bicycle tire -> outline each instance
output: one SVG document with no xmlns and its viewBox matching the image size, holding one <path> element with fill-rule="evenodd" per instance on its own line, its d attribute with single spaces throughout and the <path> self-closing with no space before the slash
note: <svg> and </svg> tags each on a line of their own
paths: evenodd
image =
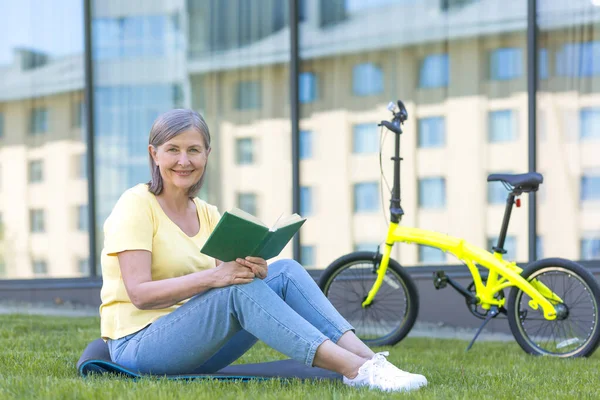
<svg viewBox="0 0 600 400">
<path fill-rule="evenodd" d="M 540 307 L 536 310 L 531 309 L 528 304 L 530 297 L 517 287 L 511 289 L 507 302 L 507 313 L 510 329 L 517 342 L 524 351 L 530 354 L 552 356 L 565 358 L 584 357 L 590 356 L 596 349 L 600 341 L 599 311 L 600 305 L 600 288 L 594 276 L 586 269 L 573 261 L 559 258 L 550 258 L 533 262 L 522 271 L 521 276 L 529 281 L 535 278 L 539 280 L 547 286 L 557 295 L 563 299 L 565 307 L 557 319 L 550 321 L 544 318 Z M 583 317 L 579 317 L 574 311 L 582 312 Z M 562 294 L 562 288 L 567 288 L 570 290 Z M 527 320 L 529 313 L 534 317 Z"/>
<path fill-rule="evenodd" d="M 344 318 L 354 326 L 357 336 L 369 346 L 379 346 L 394 345 L 403 339 L 413 327 L 417 317 L 419 306 L 419 298 L 417 288 L 409 274 L 395 260 L 390 259 L 385 280 L 371 305 L 363 309 L 362 304 L 377 276 L 376 271 L 383 256 L 374 252 L 355 252 L 343 256 L 332 262 L 326 269 L 321 276 L 318 283 L 320 288 Z M 391 309 L 390 313 L 385 315 L 383 306 Z M 354 270 L 353 266 L 360 266 Z"/>
</svg>

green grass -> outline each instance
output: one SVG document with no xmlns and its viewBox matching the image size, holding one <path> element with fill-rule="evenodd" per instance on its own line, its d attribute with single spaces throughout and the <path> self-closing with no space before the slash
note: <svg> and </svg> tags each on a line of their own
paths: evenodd
<svg viewBox="0 0 600 400">
<path fill-rule="evenodd" d="M 312 383 L 270 381 L 242 383 L 210 381 L 179 382 L 162 379 L 144 379 L 136 381 L 112 377 L 80 378 L 75 365 L 87 343 L 99 337 L 99 320 L 95 318 L 64 318 L 14 315 L 0 316 L 0 399 L 7 399 L 204 399 L 376 399 L 387 398 L 440 399 L 575 399 L 598 398 L 598 382 L 600 367 L 600 350 L 590 359 L 565 360 L 527 356 L 514 342 L 502 343 L 478 342 L 470 352 L 464 352 L 468 342 L 453 340 L 410 338 L 393 347 L 376 349 L 390 351 L 389 360 L 405 370 L 424 374 L 429 379 L 429 386 L 414 393 L 386 393 L 346 387 L 341 383 L 322 382 Z M 259 343 L 238 362 L 243 363 L 267 361 L 285 358 L 283 355 Z"/>
</svg>

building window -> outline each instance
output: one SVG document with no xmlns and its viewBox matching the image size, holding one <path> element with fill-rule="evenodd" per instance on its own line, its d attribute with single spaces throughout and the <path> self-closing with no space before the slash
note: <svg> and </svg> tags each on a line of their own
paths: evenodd
<svg viewBox="0 0 600 400">
<path fill-rule="evenodd" d="M 299 73 L 299 99 L 300 103 L 304 104 L 314 102 L 318 97 L 318 81 L 317 76 L 313 73 L 309 72 Z"/>
<path fill-rule="evenodd" d="M 447 87 L 449 82 L 449 59 L 448 54 L 434 54 L 426 57 L 421 64 L 419 80 L 419 86 L 422 88 L 430 88 Z"/>
<path fill-rule="evenodd" d="M 305 267 L 314 267 L 315 265 L 315 246 L 313 245 L 304 245 L 302 246 L 301 247 L 301 257 L 302 265 Z"/>
<path fill-rule="evenodd" d="M 33 262 L 33 271 L 34 275 L 46 275 L 48 272 L 47 262 L 42 260 L 37 260 Z"/>
<path fill-rule="evenodd" d="M 556 55 L 556 75 L 566 77 L 584 77 L 600 75 L 600 41 L 591 41 L 582 43 L 570 43 L 563 45 Z"/>
<path fill-rule="evenodd" d="M 422 118 L 418 120 L 418 146 L 421 148 L 430 148 L 443 147 L 445 144 L 445 117 L 428 117 L 426 118 Z"/>
<path fill-rule="evenodd" d="M 254 144 L 252 138 L 241 138 L 236 140 L 236 163 L 239 165 L 244 165 L 253 164 L 254 160 L 253 153 Z"/>
<path fill-rule="evenodd" d="M 312 188 L 307 186 L 302 186 L 300 189 L 300 214 L 305 217 L 311 215 L 313 212 Z"/>
<path fill-rule="evenodd" d="M 171 88 L 172 100 L 174 107 L 179 108 L 184 108 L 185 96 L 184 90 L 182 85 L 180 84 L 174 84 Z"/>
<path fill-rule="evenodd" d="M 236 92 L 236 109 L 240 110 L 244 110 L 259 109 L 261 106 L 261 86 L 259 81 L 243 81 L 237 83 Z"/>
<path fill-rule="evenodd" d="M 82 128 L 84 124 L 85 109 L 85 105 L 83 101 L 78 101 L 80 102 L 75 103 L 73 107 L 72 123 L 72 127 L 75 128 Z"/>
<path fill-rule="evenodd" d="M 373 123 L 369 123 L 365 124 L 358 124 L 353 126 L 353 153 L 360 154 L 377 153 L 379 150 L 379 140 L 377 124 Z"/>
<path fill-rule="evenodd" d="M 498 181 L 492 182 L 487 182 L 487 194 L 488 204 L 492 205 L 505 204 L 507 200 L 508 192 L 506 188 L 502 182 Z M 509 174 L 512 172 L 503 171 L 501 172 L 496 172 L 499 174 Z"/>
<path fill-rule="evenodd" d="M 363 63 L 354 66 L 352 75 L 353 85 L 353 93 L 358 96 L 367 96 L 383 93 L 383 73 L 380 67 L 372 63 Z"/>
<path fill-rule="evenodd" d="M 354 212 L 368 212 L 375 211 L 379 210 L 379 188 L 377 182 L 364 182 L 355 184 L 353 192 L 354 194 Z"/>
<path fill-rule="evenodd" d="M 379 243 L 371 242 L 360 242 L 354 244 L 354 251 L 367 251 L 374 252 L 378 249 Z"/>
<path fill-rule="evenodd" d="M 540 49 L 539 51 L 538 62 L 538 78 L 541 79 L 547 79 L 549 75 L 548 68 L 548 53 L 547 49 Z"/>
<path fill-rule="evenodd" d="M 176 19 L 169 15 L 144 15 L 113 18 L 94 18 L 92 27 L 93 55 L 94 60 L 127 59 L 143 57 L 159 57 L 168 52 L 173 52 L 179 49 L 182 44 L 178 34 L 180 29 Z"/>
<path fill-rule="evenodd" d="M 300 159 L 309 159 L 313 157 L 313 131 L 303 130 L 299 134 L 299 155 Z"/>
<path fill-rule="evenodd" d="M 536 259 L 538 260 L 543 258 L 544 256 L 543 237 L 538 235 L 537 237 L 536 235 Z"/>
<path fill-rule="evenodd" d="M 90 273 L 89 266 L 89 259 L 87 258 L 81 258 L 77 260 L 78 267 L 78 271 L 80 275 L 84 275 L 85 276 L 89 274 Z"/>
<path fill-rule="evenodd" d="M 424 263 L 429 263 L 433 264 L 446 263 L 446 256 L 444 252 L 436 248 L 420 245 L 418 252 L 419 262 Z"/>
<path fill-rule="evenodd" d="M 490 57 L 490 79 L 499 81 L 515 79 L 523 75 L 522 50 L 519 48 L 500 48 L 491 52 Z"/>
<path fill-rule="evenodd" d="M 0 138 L 1 140 L 4 136 L 4 114 L 2 113 L 0 113 Z"/>
<path fill-rule="evenodd" d="M 88 206 L 86 205 L 81 205 L 77 207 L 77 228 L 79 231 L 86 232 L 88 231 Z"/>
<path fill-rule="evenodd" d="M 33 160 L 29 162 L 28 171 L 29 184 L 30 183 L 38 183 L 43 181 L 43 161 L 41 160 Z"/>
<path fill-rule="evenodd" d="M 424 178 L 419 180 L 419 207 L 426 209 L 441 209 L 445 207 L 446 203 L 446 185 L 445 178 L 441 177 L 433 177 L 431 178 Z"/>
<path fill-rule="evenodd" d="M 516 119 L 512 110 L 501 110 L 489 112 L 488 138 L 490 143 L 497 143 L 513 141 L 517 139 L 517 128 Z"/>
<path fill-rule="evenodd" d="M 77 169 L 78 169 L 77 173 L 77 177 L 81 179 L 87 179 L 87 156 L 86 154 L 83 154 L 76 156 L 78 161 L 77 162 Z"/>
<path fill-rule="evenodd" d="M 257 216 L 257 198 L 256 194 L 252 193 L 238 193 L 237 200 L 238 208 L 255 216 Z"/>
<path fill-rule="evenodd" d="M 580 256 L 581 260 L 596 260 L 600 259 L 600 238 L 596 237 L 590 237 L 581 239 L 581 254 Z"/>
<path fill-rule="evenodd" d="M 33 233 L 41 233 L 45 232 L 45 219 L 44 210 L 38 209 L 31 209 L 30 212 L 30 231 Z"/>
<path fill-rule="evenodd" d="M 504 248 L 507 252 L 504 256 L 505 259 L 515 260 L 516 256 L 516 238 L 513 236 L 506 236 Z M 498 236 L 494 237 L 489 237 L 487 244 L 489 251 L 493 251 L 492 248 L 497 246 Z"/>
<path fill-rule="evenodd" d="M 600 139 L 600 107 L 593 108 L 585 108 L 580 110 L 580 139 L 584 140 L 593 139 Z"/>
<path fill-rule="evenodd" d="M 31 110 L 30 117 L 30 121 L 29 130 L 32 135 L 44 133 L 48 131 L 48 110 L 45 108 L 35 108 Z"/>
<path fill-rule="evenodd" d="M 600 175 L 584 175 L 581 179 L 581 202 L 594 201 L 600 201 Z"/>
</svg>

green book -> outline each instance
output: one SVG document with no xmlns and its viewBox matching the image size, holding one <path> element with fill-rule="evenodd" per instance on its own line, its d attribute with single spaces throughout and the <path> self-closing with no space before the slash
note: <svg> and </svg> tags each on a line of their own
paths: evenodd
<svg viewBox="0 0 600 400">
<path fill-rule="evenodd" d="M 306 219 L 296 214 L 284 218 L 280 217 L 272 227 L 268 227 L 256 217 L 239 209 L 235 208 L 230 211 L 225 212 L 202 248 L 201 252 L 224 262 L 231 261 L 248 256 L 260 257 L 267 260 L 278 255 L 304 223 Z"/>
</svg>

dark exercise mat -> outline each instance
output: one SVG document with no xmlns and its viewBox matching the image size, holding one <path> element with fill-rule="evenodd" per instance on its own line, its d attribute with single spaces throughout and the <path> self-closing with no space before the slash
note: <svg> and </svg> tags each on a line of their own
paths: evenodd
<svg viewBox="0 0 600 400">
<path fill-rule="evenodd" d="M 176 380 L 207 379 L 231 380 L 276 379 L 298 378 L 304 380 L 342 380 L 341 374 L 315 367 L 309 367 L 297 361 L 289 359 L 279 361 L 251 364 L 240 364 L 228 366 L 214 374 L 196 374 L 166 375 L 166 378 Z M 93 374 L 106 374 L 121 375 L 132 378 L 137 378 L 148 375 L 140 374 L 123 367 L 111 361 L 107 344 L 101 339 L 97 339 L 89 344 L 78 361 L 77 366 L 79 372 L 83 377 Z"/>
</svg>

